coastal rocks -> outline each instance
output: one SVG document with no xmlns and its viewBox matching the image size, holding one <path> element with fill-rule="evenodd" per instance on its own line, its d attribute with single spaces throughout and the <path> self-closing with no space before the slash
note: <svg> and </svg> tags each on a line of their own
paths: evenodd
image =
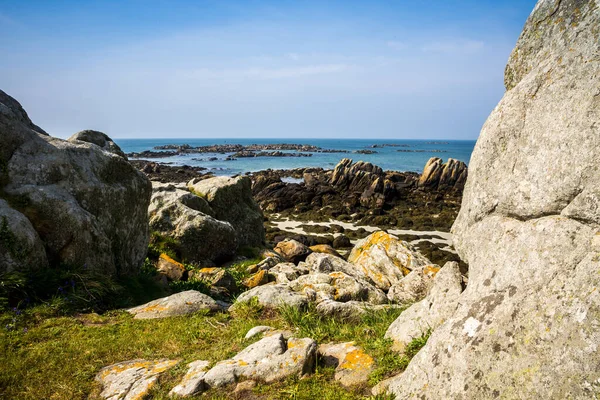
<svg viewBox="0 0 600 400">
<path fill-rule="evenodd" d="M 598 56 L 600 16 L 597 2 L 588 0 L 545 1 L 537 3 L 525 26 L 505 71 L 506 93 L 485 124 L 473 153 L 461 211 L 454 227 L 456 249 L 469 266 L 469 286 L 460 297 L 457 309 L 431 336 L 403 373 L 388 388 L 398 399 L 489 398 L 594 398 L 600 396 L 600 355 L 598 351 L 600 316 L 600 283 L 599 198 L 600 176 L 598 169 L 600 142 L 600 62 Z"/>
<path fill-rule="evenodd" d="M 285 284 L 269 284 L 256 287 L 241 294 L 237 299 L 237 302 L 232 306 L 235 308 L 236 304 L 250 301 L 250 300 L 255 298 L 259 304 L 269 308 L 277 308 L 283 305 L 287 305 L 298 308 L 304 307 L 308 302 L 306 296 L 297 293 L 291 289 Z"/>
<path fill-rule="evenodd" d="M 163 253 L 159 257 L 156 268 L 159 273 L 165 276 L 170 280 L 177 281 L 181 280 L 186 272 L 185 267 L 180 263 L 174 260 L 167 255 Z"/>
<path fill-rule="evenodd" d="M 43 245 L 49 265 L 55 267 L 65 265 L 80 267 L 105 275 L 133 274 L 138 271 L 146 255 L 149 237 L 147 210 L 150 198 L 150 184 L 147 178 L 128 163 L 126 159 L 103 150 L 97 145 L 81 141 L 70 142 L 48 136 L 31 122 L 18 102 L 0 90 L 0 196 L 10 208 L 24 216 L 30 223 Z M 12 255 L 10 269 L 22 269 L 30 256 L 21 259 Z M 35 258 L 44 265 L 43 257 L 38 254 Z"/>
<path fill-rule="evenodd" d="M 144 398 L 155 384 L 160 376 L 173 367 L 178 364 L 178 360 L 162 360 L 152 361 L 139 359 L 117 363 L 103 368 L 96 376 L 95 380 L 102 385 L 102 391 L 100 397 L 107 400 L 134 400 Z"/>
<path fill-rule="evenodd" d="M 382 231 L 377 231 L 366 238 L 361 240 L 357 243 L 348 257 L 348 261 L 361 271 L 374 282 L 377 287 L 385 291 L 389 290 L 391 286 L 397 283 L 417 267 L 424 266 L 431 263 L 408 243 L 399 240 L 394 236 Z"/>
<path fill-rule="evenodd" d="M 259 270 L 258 272 L 244 280 L 243 285 L 248 288 L 252 288 L 266 284 L 269 282 L 269 275 L 267 271 L 265 270 Z"/>
<path fill-rule="evenodd" d="M 310 246 L 309 249 L 314 253 L 320 253 L 332 255 L 337 257 L 342 258 L 342 257 L 332 246 L 324 244 L 320 244 L 318 245 Z"/>
<path fill-rule="evenodd" d="M 134 315 L 134 319 L 152 319 L 186 315 L 197 312 L 201 310 L 205 310 L 212 312 L 221 310 L 221 307 L 212 298 L 197 291 L 190 290 L 188 291 L 180 292 L 167 297 L 161 298 L 150 302 L 127 310 L 129 313 Z"/>
<path fill-rule="evenodd" d="M 181 259 L 187 262 L 200 264 L 229 259 L 234 255 L 238 245 L 236 232 L 230 223 L 219 220 L 210 215 L 215 213 L 204 199 L 173 185 L 153 182 L 153 191 L 151 203 L 148 212 L 150 219 L 150 228 L 161 235 L 172 238 L 176 245 Z"/>
<path fill-rule="evenodd" d="M 222 268 L 213 267 L 211 268 L 202 268 L 198 270 L 191 271 L 189 274 L 191 279 L 203 281 L 207 283 L 213 288 L 221 288 L 231 295 L 237 293 L 238 289 L 234 278 L 227 270 Z"/>
<path fill-rule="evenodd" d="M 109 152 L 120 156 L 126 158 L 125 154 L 117 144 L 107 135 L 101 132 L 93 130 L 85 130 L 77 133 L 73 135 L 67 140 L 70 142 L 82 141 L 94 144 L 98 146 L 102 149 Z"/>
<path fill-rule="evenodd" d="M 391 286 L 387 294 L 388 300 L 401 304 L 409 304 L 423 299 L 427 294 L 433 284 L 434 278 L 441 268 L 434 264 L 416 268 L 403 278 L 397 283 Z"/>
<path fill-rule="evenodd" d="M 347 387 L 366 384 L 368 379 L 369 374 L 373 371 L 375 364 L 374 359 L 353 343 L 353 342 L 333 344 L 335 343 L 323 344 L 318 347 L 318 353 L 322 360 L 324 366 L 335 367 L 334 379 L 338 381 L 342 385 Z"/>
<path fill-rule="evenodd" d="M 345 235 L 341 234 L 341 235 L 336 236 L 333 241 L 332 246 L 335 249 L 342 249 L 352 247 L 352 245 L 350 239 Z"/>
<path fill-rule="evenodd" d="M 296 264 L 306 259 L 306 258 L 311 252 L 310 248 L 299 242 L 295 240 L 291 239 L 286 239 L 286 240 L 279 242 L 274 249 L 274 251 L 281 255 L 286 261 Z"/>
<path fill-rule="evenodd" d="M 187 184 L 191 192 L 205 199 L 214 212 L 214 216 L 219 220 L 229 222 L 236 232 L 237 241 L 239 246 L 251 246 L 255 247 L 263 245 L 265 240 L 265 235 L 263 223 L 264 218 L 259 206 L 252 197 L 251 182 L 248 177 L 237 177 L 233 178 L 223 177 L 216 177 L 202 180 L 194 179 Z"/>
<path fill-rule="evenodd" d="M 209 388 L 221 387 L 236 382 L 240 379 L 246 379 L 257 380 L 269 383 L 295 375 L 300 376 L 310 372 L 314 366 L 317 346 L 314 340 L 307 338 L 302 339 L 292 338 L 286 340 L 282 334 L 273 334 L 262 339 L 243 350 L 231 359 L 220 362 L 203 375 L 204 384 Z"/>
<path fill-rule="evenodd" d="M 209 369 L 210 361 L 198 360 L 188 364 L 188 369 L 182 381 L 169 392 L 169 395 L 173 397 L 188 397 L 201 392 L 205 390 L 204 383 L 204 379 L 205 372 Z"/>
<path fill-rule="evenodd" d="M 450 262 L 444 265 L 435 276 L 429 292 L 425 298 L 407 309 L 392 323 L 386 332 L 385 337 L 393 340 L 393 348 L 398 351 L 402 351 L 411 340 L 422 336 L 430 330 L 434 330 L 449 318 L 455 311 L 458 305 L 459 297 L 463 291 L 462 280 L 458 264 L 454 262 Z M 419 273 L 423 276 L 427 274 Z"/>
<path fill-rule="evenodd" d="M 462 191 L 467 179 L 467 167 L 465 163 L 451 158 L 444 164 L 441 158 L 434 157 L 429 159 L 419 179 L 418 186 L 432 190 L 448 190 L 450 189 Z"/>
<path fill-rule="evenodd" d="M 392 304 L 379 304 L 375 305 L 364 301 L 355 301 L 341 302 L 333 300 L 325 300 L 316 305 L 316 311 L 321 315 L 344 320 L 354 320 L 358 319 L 369 312 L 384 310 L 395 308 L 399 308 L 400 306 Z"/>
</svg>

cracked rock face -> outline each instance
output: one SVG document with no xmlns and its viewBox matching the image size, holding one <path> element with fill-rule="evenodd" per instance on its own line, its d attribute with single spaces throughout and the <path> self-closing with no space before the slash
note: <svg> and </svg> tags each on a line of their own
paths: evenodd
<svg viewBox="0 0 600 400">
<path fill-rule="evenodd" d="M 597 2 L 588 0 L 540 0 L 529 18 L 506 68 L 505 83 L 508 91 L 485 123 L 471 160 L 461 211 L 454 227 L 456 249 L 470 267 L 469 286 L 460 297 L 456 311 L 433 333 L 427 344 L 414 358 L 405 372 L 390 384 L 389 389 L 399 399 L 419 397 L 423 399 L 552 398 L 594 398 L 600 395 L 600 353 L 597 349 L 600 342 L 600 212 L 600 162 L 600 11 Z"/>
</svg>

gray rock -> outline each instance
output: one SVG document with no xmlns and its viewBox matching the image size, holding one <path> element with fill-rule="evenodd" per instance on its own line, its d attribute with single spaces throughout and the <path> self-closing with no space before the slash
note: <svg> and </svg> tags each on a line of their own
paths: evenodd
<svg viewBox="0 0 600 400">
<path fill-rule="evenodd" d="M 293 239 L 286 239 L 280 242 L 275 246 L 274 250 L 279 254 L 287 261 L 292 263 L 297 264 L 302 261 L 304 261 L 311 252 L 309 248 L 303 244 Z"/>
<path fill-rule="evenodd" d="M 173 185 L 153 182 L 153 194 L 148 212 L 150 217 L 150 228 L 154 231 L 174 239 L 184 260 L 188 262 L 200 264 L 229 259 L 235 254 L 238 244 L 235 230 L 229 222 L 219 220 L 210 215 L 215 213 L 204 199 Z"/>
<path fill-rule="evenodd" d="M 389 290 L 391 286 L 397 283 L 413 270 L 417 268 L 432 263 L 417 251 L 413 246 L 406 242 L 398 240 L 398 238 L 383 231 L 378 231 L 357 242 L 347 260 L 372 280 L 377 287 L 385 291 Z"/>
<path fill-rule="evenodd" d="M 93 130 L 85 130 L 77 133 L 71 136 L 68 140 L 70 142 L 81 141 L 90 143 L 94 144 L 98 146 L 102 149 L 109 152 L 120 156 L 126 158 L 125 154 L 117 144 L 107 135 L 101 132 Z"/>
<path fill-rule="evenodd" d="M 429 291 L 433 283 L 435 276 L 440 269 L 440 267 L 434 264 L 416 268 L 397 283 L 392 286 L 391 287 L 387 294 L 388 300 L 401 304 L 410 304 L 419 301 L 425 297 Z"/>
<path fill-rule="evenodd" d="M 459 267 L 456 262 L 448 262 L 444 266 L 437 274 L 434 279 L 430 290 L 427 296 L 419 302 L 414 304 L 403 312 L 390 326 L 386 332 L 385 337 L 394 340 L 393 348 L 398 351 L 403 351 L 406 345 L 413 339 L 421 337 L 429 330 L 434 330 L 450 317 L 457 310 L 459 298 L 463 290 L 462 285 L 462 277 L 460 273 Z"/>
<path fill-rule="evenodd" d="M 456 398 L 470 399 L 507 398 L 573 399 L 594 398 L 600 396 L 600 353 L 596 350 L 600 339 L 600 284 L 599 195 L 598 150 L 600 146 L 600 65 L 598 47 L 600 36 L 600 11 L 597 2 L 588 0 L 541 1 L 536 5 L 510 58 L 505 75 L 506 93 L 485 124 L 472 157 L 461 210 L 453 229 L 456 249 L 469 266 L 469 286 L 461 296 L 456 311 L 434 331 L 427 344 L 413 359 L 406 371 L 388 387 L 400 399 L 419 397 L 425 399 Z"/>
<path fill-rule="evenodd" d="M 369 374 L 374 370 L 375 363 L 373 358 L 352 342 L 336 343 L 323 344 L 318 347 L 318 354 L 321 358 L 324 366 L 335 367 L 334 379 L 338 381 L 344 386 L 348 387 L 358 385 L 363 385 L 367 383 Z"/>
<path fill-rule="evenodd" d="M 276 283 L 288 283 L 296 279 L 301 276 L 309 273 L 309 269 L 301 265 L 296 266 L 295 264 L 291 263 L 280 263 L 269 269 L 269 274 L 275 277 Z"/>
<path fill-rule="evenodd" d="M 222 308 L 212 298 L 197 291 L 191 290 L 187 291 L 181 292 L 162 298 L 150 302 L 127 310 L 130 313 L 134 315 L 134 319 L 151 319 L 187 315 L 201 310 L 218 311 Z"/>
<path fill-rule="evenodd" d="M 265 233 L 263 224 L 264 218 L 260 208 L 252 196 L 251 185 L 251 179 L 245 176 L 239 176 L 234 178 L 222 177 L 216 177 L 202 180 L 194 179 L 188 183 L 188 187 L 191 191 L 207 200 L 217 219 L 229 222 L 235 230 L 239 246 L 262 246 L 265 241 Z"/>
<path fill-rule="evenodd" d="M 122 362 L 105 367 L 97 374 L 95 379 L 102 385 L 102 390 L 100 397 L 107 400 L 134 400 L 144 398 L 149 392 L 156 382 L 159 376 L 180 362 L 176 360 L 164 360 L 151 361 L 138 359 L 129 361 Z"/>
<path fill-rule="evenodd" d="M 333 300 L 325 300 L 316 305 L 316 311 L 320 314 L 326 316 L 333 317 L 345 320 L 352 320 L 359 319 L 367 313 L 370 312 L 375 312 L 392 308 L 398 308 L 401 306 L 389 304 L 382 304 L 376 305 L 365 302 L 356 301 L 340 302 Z"/>
<path fill-rule="evenodd" d="M 203 392 L 205 390 L 204 381 L 204 376 L 210 365 L 210 361 L 199 360 L 188 364 L 188 369 L 181 382 L 172 389 L 169 393 L 170 396 L 175 397 L 189 397 L 195 394 Z"/>
<path fill-rule="evenodd" d="M 420 177 L 418 183 L 419 187 L 423 187 L 429 189 L 446 190 L 453 189 L 462 191 L 464 187 L 467 178 L 468 170 L 465 163 L 451 158 L 444 164 L 441 158 L 433 157 L 428 160 Z"/>
<path fill-rule="evenodd" d="M 311 253 L 306 259 L 304 263 L 300 265 L 310 269 L 312 271 L 324 273 L 341 272 L 361 280 L 372 282 L 370 278 L 360 269 L 354 265 L 340 258 L 328 254 L 318 253 Z"/>
<path fill-rule="evenodd" d="M 308 299 L 304 295 L 297 293 L 292 290 L 285 284 L 269 284 L 265 285 L 259 286 L 242 293 L 237 299 L 237 301 L 233 306 L 235 309 L 236 304 L 246 302 L 254 298 L 262 305 L 266 307 L 275 308 L 285 305 L 296 307 L 303 307 L 308 303 Z"/>
<path fill-rule="evenodd" d="M 48 267 L 48 262 L 43 242 L 28 219 L 21 213 L 11 208 L 6 201 L 0 199 L 0 272 L 27 271 L 42 269 Z"/>
<path fill-rule="evenodd" d="M 148 220 L 147 211 L 151 190 L 149 180 L 121 157 L 102 150 L 96 145 L 80 141 L 73 143 L 48 136 L 32 124 L 25 112 L 14 99 L 0 91 L 0 195 L 14 209 L 26 217 L 44 245 L 47 259 L 51 266 L 67 265 L 86 268 L 105 275 L 132 274 L 138 271 L 146 255 L 148 242 Z"/>
<path fill-rule="evenodd" d="M 168 279 L 172 281 L 178 281 L 182 279 L 186 272 L 185 267 L 180 263 L 174 260 L 166 254 L 160 254 L 156 267 L 158 272 L 163 275 Z"/>
<path fill-rule="evenodd" d="M 245 336 L 244 339 L 249 339 L 257 335 L 273 330 L 273 328 L 269 326 L 257 326 L 250 329 Z"/>
</svg>

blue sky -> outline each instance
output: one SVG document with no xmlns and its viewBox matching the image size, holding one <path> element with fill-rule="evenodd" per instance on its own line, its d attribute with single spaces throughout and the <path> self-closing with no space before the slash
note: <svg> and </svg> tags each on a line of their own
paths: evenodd
<svg viewBox="0 0 600 400">
<path fill-rule="evenodd" d="M 22 103 L 34 121 L 55 136 L 66 137 L 82 129 L 97 129 L 117 138 L 174 137 L 383 138 L 421 138 L 476 139 L 483 122 L 503 94 L 503 69 L 526 19 L 535 4 L 535 0 L 391 1 L 117 1 L 0 0 L 0 87 Z"/>
</svg>

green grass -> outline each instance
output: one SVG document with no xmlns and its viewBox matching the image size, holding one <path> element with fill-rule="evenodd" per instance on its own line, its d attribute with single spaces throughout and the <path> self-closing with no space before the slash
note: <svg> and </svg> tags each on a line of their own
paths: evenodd
<svg viewBox="0 0 600 400">
<path fill-rule="evenodd" d="M 277 310 L 264 309 L 255 302 L 239 305 L 233 314 L 219 313 L 211 316 L 199 313 L 190 316 L 153 320 L 134 320 L 127 312 L 111 311 L 101 315 L 93 313 L 59 316 L 50 303 L 19 311 L 5 311 L 0 317 L 0 398 L 21 399 L 82 399 L 97 396 L 100 388 L 94 382 L 94 376 L 102 367 L 118 362 L 137 358 L 152 359 L 165 358 L 182 360 L 179 365 L 166 373 L 152 392 L 152 399 L 166 399 L 169 391 L 181 379 L 189 362 L 200 359 L 216 362 L 231 357 L 255 340 L 243 340 L 245 333 L 255 325 L 269 325 L 275 328 L 292 330 L 297 337 L 312 337 L 320 343 L 354 341 L 376 360 L 376 368 L 368 381 L 371 386 L 383 379 L 403 370 L 412 356 L 419 350 L 428 338 L 424 337 L 410 344 L 406 355 L 402 356 L 391 351 L 391 343 L 382 337 L 389 325 L 399 314 L 399 309 L 369 313 L 359 321 L 347 322 L 321 317 L 312 308 L 302 311 L 287 307 Z M 343 388 L 333 378 L 333 371 L 317 365 L 315 373 L 303 380 L 295 377 L 270 385 L 259 384 L 252 392 L 255 399 L 361 399 L 369 393 L 369 387 Z M 202 398 L 231 398 L 231 387 L 207 392 Z"/>
</svg>

